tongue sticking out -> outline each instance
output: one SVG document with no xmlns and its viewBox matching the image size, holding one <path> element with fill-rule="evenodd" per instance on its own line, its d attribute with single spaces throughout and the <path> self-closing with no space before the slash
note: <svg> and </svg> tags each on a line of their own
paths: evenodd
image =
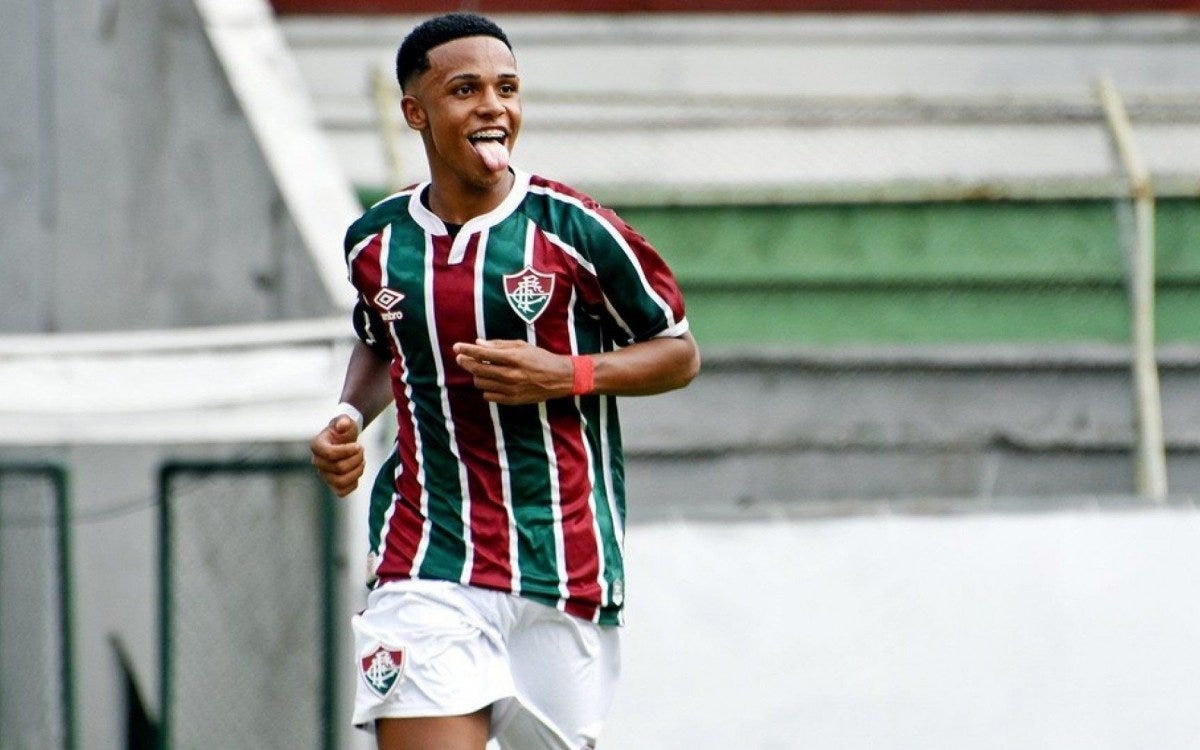
<svg viewBox="0 0 1200 750">
<path fill-rule="evenodd" d="M 488 170 L 494 172 L 502 171 L 508 167 L 509 161 L 509 152 L 503 144 L 496 141 L 482 140 L 473 142 L 472 146 L 482 159 Z"/>
</svg>

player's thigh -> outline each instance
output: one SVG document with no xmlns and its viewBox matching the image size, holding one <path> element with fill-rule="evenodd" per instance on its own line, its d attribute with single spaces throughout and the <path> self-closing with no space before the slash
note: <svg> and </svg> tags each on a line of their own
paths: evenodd
<svg viewBox="0 0 1200 750">
<path fill-rule="evenodd" d="M 489 737 L 490 727 L 490 707 L 470 714 L 458 716 L 391 719 L 381 719 L 376 722 L 376 736 L 379 750 L 484 750 Z"/>
<path fill-rule="evenodd" d="M 468 590 L 455 584 L 435 581 L 404 581 L 386 585 L 369 596 L 367 609 L 352 620 L 359 669 L 353 723 L 366 728 L 383 719 L 452 718 L 472 715 L 501 699 L 511 696 L 514 691 L 502 638 L 486 612 L 482 612 Z"/>
<path fill-rule="evenodd" d="M 505 716 L 495 716 L 504 747 L 522 748 L 521 742 L 535 742 L 522 726 L 529 727 L 539 742 L 536 747 L 567 747 L 573 750 L 594 745 L 610 708 L 620 672 L 620 637 L 618 628 L 599 626 L 531 602 L 527 615 L 509 635 L 509 655 L 516 693 L 515 701 L 505 701 Z M 560 738 L 560 742 L 544 742 L 550 736 Z M 538 723 L 547 725 L 552 731 L 547 732 L 538 727 Z"/>
</svg>

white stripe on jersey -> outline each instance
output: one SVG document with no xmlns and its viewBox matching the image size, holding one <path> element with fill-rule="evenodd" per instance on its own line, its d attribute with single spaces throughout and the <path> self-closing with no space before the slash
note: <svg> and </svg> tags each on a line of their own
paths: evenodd
<svg viewBox="0 0 1200 750">
<path fill-rule="evenodd" d="M 519 567 L 518 534 L 514 508 L 512 499 L 511 472 L 497 404 L 493 402 L 486 402 L 488 407 L 497 449 L 497 457 L 501 475 L 500 479 L 503 505 L 508 519 L 509 539 L 509 560 L 511 571 L 511 579 L 510 584 L 513 594 L 519 594 L 521 582 Z M 475 296 L 476 330 L 481 338 L 488 339 L 484 315 L 484 271 L 489 232 L 486 228 L 481 234 L 477 251 L 475 272 Z"/>
<path fill-rule="evenodd" d="M 383 233 L 377 233 L 369 235 L 355 245 L 347 257 L 347 276 L 352 282 L 353 278 L 352 268 L 355 261 L 369 243 L 376 237 Z M 390 238 L 390 225 L 384 229 L 388 232 Z M 385 252 L 386 248 L 382 250 Z"/>
<path fill-rule="evenodd" d="M 548 196 L 571 204 L 575 206 L 600 224 L 618 244 L 635 270 L 645 292 L 664 313 L 669 327 L 673 326 L 677 323 L 672 310 L 666 302 L 649 283 L 637 258 L 619 231 L 602 216 L 593 210 L 587 207 L 575 197 L 558 192 L 548 187 L 531 185 L 529 191 Z"/>
<path fill-rule="evenodd" d="M 370 208 L 374 208 L 392 199 L 411 194 L 415 192 L 417 188 L 422 187 L 418 185 L 400 191 L 387 196 L 373 204 Z"/>
<path fill-rule="evenodd" d="M 391 501 L 384 513 L 381 524 L 378 544 L 372 551 L 374 555 L 374 562 L 371 568 L 371 577 L 373 581 L 378 575 L 378 569 L 382 563 L 387 546 L 387 541 L 390 523 L 395 510 L 397 499 L 397 493 L 394 489 L 402 471 L 402 463 L 398 461 L 392 477 L 392 486 Z M 398 439 L 393 444 L 394 455 L 399 455 Z"/>
<path fill-rule="evenodd" d="M 597 277 L 597 272 L 594 265 L 575 248 L 555 234 L 544 230 L 540 230 L 547 239 L 565 252 L 594 277 Z"/>
<path fill-rule="evenodd" d="M 403 464 L 398 460 L 393 476 L 393 484 L 392 501 L 385 511 L 380 532 L 380 542 L 375 565 L 376 571 L 382 562 L 387 548 L 387 538 L 390 531 L 390 523 L 395 511 L 396 504 L 398 497 L 395 489 L 397 482 L 403 471 Z M 380 234 L 381 247 L 379 259 L 381 287 L 386 285 L 388 281 L 388 265 L 392 227 L 389 223 Z M 411 399 L 411 389 L 407 381 L 407 368 L 403 368 L 405 389 Z M 391 326 L 385 326 L 399 352 L 399 342 L 395 337 Z M 418 455 L 418 477 L 424 476 Z M 399 455 L 398 444 L 399 437 L 397 437 L 396 455 Z M 422 504 L 427 503 L 426 499 L 422 497 Z"/>
<path fill-rule="evenodd" d="M 654 338 L 660 338 L 677 337 L 681 336 L 690 329 L 690 325 L 686 317 L 674 325 L 655 335 Z"/>
<path fill-rule="evenodd" d="M 432 521 L 429 509 L 429 493 L 426 480 L 423 456 L 423 446 L 420 434 L 420 426 L 415 402 L 413 398 L 413 390 L 409 381 L 407 363 L 402 361 L 402 370 L 405 375 L 405 391 L 412 416 L 412 426 L 414 437 L 414 449 L 418 465 L 418 481 L 421 488 L 421 512 L 423 521 L 421 538 L 413 560 L 410 576 L 416 578 L 431 542 Z M 431 234 L 425 234 L 426 271 L 425 292 L 428 306 L 428 299 L 431 293 L 431 274 L 429 270 L 433 253 Z M 403 352 L 397 337 L 396 346 L 403 361 Z"/>
<path fill-rule="evenodd" d="M 557 609 L 564 610 L 569 594 L 565 555 L 565 534 L 563 522 L 561 489 L 559 484 L 557 458 L 554 450 L 553 437 L 545 401 L 541 401 L 537 405 L 547 459 L 550 487 L 552 518 L 553 516 L 556 560 L 560 596 Z M 525 267 L 532 267 L 534 240 L 537 231 L 534 223 L 531 219 L 527 224 L 525 243 L 524 263 Z M 527 324 L 527 338 L 530 344 L 537 346 L 535 326 Z"/>
<path fill-rule="evenodd" d="M 519 557 L 519 537 L 512 496 L 512 477 L 497 404 L 492 402 L 488 402 L 489 411 L 496 440 L 498 459 L 501 475 L 501 487 L 504 508 L 508 518 L 509 536 L 509 560 L 511 571 L 511 587 L 513 595 L 520 594 L 521 584 Z"/>
<path fill-rule="evenodd" d="M 608 397 L 600 396 L 600 432 L 602 465 L 604 469 L 604 479 L 606 492 L 615 535 L 622 558 L 624 557 L 624 526 L 616 502 L 612 464 L 612 452 L 609 438 Z"/>
<path fill-rule="evenodd" d="M 439 337 L 437 331 L 433 283 L 434 275 L 434 244 L 432 235 L 426 232 L 425 277 L 424 283 L 426 323 L 441 405 L 443 424 L 448 436 L 448 445 L 458 468 L 461 500 L 460 518 L 463 524 L 462 538 L 465 545 L 464 565 L 460 575 L 460 583 L 468 586 L 473 563 L 473 551 L 470 520 L 470 498 L 467 468 L 461 456 L 450 406 L 444 363 L 442 357 Z"/>
<path fill-rule="evenodd" d="M 379 542 L 374 549 L 374 563 L 371 567 L 371 582 L 376 581 L 379 576 L 379 565 L 383 564 L 384 553 L 388 548 L 388 530 L 391 526 L 391 517 L 396 514 L 396 500 L 400 498 L 400 493 L 396 492 L 396 482 L 400 481 L 400 475 L 404 473 L 404 465 L 402 461 L 396 461 L 396 467 L 391 474 L 391 501 L 388 505 L 388 509 L 383 511 L 383 521 L 379 525 Z M 396 436 L 395 442 L 391 444 L 392 455 L 396 456 L 400 455 L 400 436 Z"/>
<path fill-rule="evenodd" d="M 370 315 L 367 309 L 363 309 L 362 313 L 363 323 L 362 329 L 365 335 L 364 343 L 373 348 L 378 343 L 372 330 Z M 360 295 L 360 298 L 366 302 L 365 298 Z"/>
<path fill-rule="evenodd" d="M 573 247 L 554 234 L 543 231 L 542 233 L 547 239 L 570 257 L 574 259 L 595 278 L 598 278 L 594 265 L 588 261 Z M 632 330 L 626 323 L 612 304 L 607 294 L 603 293 L 603 287 L 601 284 L 602 296 L 606 310 L 632 340 L 635 336 Z"/>
<path fill-rule="evenodd" d="M 606 560 L 603 539 L 599 524 L 595 498 L 596 479 L 593 460 L 594 456 L 587 434 L 587 419 L 581 404 L 581 396 L 574 396 L 575 406 L 579 416 L 579 427 L 580 439 L 586 455 L 587 475 L 589 491 L 588 496 L 588 504 L 593 520 L 593 530 L 597 548 L 598 570 L 598 582 L 601 593 L 600 598 L 601 606 L 596 608 L 592 620 L 598 623 L 602 607 L 609 603 L 608 587 L 605 576 Z M 575 289 L 572 288 L 567 310 L 567 328 L 569 336 L 571 353 L 579 355 L 579 348 L 575 330 L 575 312 L 576 296 Z"/>
</svg>

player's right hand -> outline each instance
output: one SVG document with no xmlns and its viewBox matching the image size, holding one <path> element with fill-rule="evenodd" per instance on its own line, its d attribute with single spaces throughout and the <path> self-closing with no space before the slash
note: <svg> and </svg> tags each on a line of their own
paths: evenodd
<svg viewBox="0 0 1200 750">
<path fill-rule="evenodd" d="M 353 419 L 344 415 L 339 415 L 330 421 L 328 425 L 314 437 L 310 444 L 313 464 L 323 479 L 338 497 L 344 497 L 356 488 L 365 468 L 364 450 L 358 440 L 358 429 Z"/>
</svg>

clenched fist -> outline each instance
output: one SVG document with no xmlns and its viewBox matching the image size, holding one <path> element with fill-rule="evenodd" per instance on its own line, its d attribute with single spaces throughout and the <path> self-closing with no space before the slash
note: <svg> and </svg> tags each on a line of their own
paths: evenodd
<svg viewBox="0 0 1200 750">
<path fill-rule="evenodd" d="M 310 444 L 313 464 L 323 479 L 338 497 L 344 497 L 356 488 L 365 468 L 364 450 L 358 440 L 358 429 L 353 419 L 344 415 L 339 415 L 330 421 L 328 425 L 314 437 Z"/>
</svg>

